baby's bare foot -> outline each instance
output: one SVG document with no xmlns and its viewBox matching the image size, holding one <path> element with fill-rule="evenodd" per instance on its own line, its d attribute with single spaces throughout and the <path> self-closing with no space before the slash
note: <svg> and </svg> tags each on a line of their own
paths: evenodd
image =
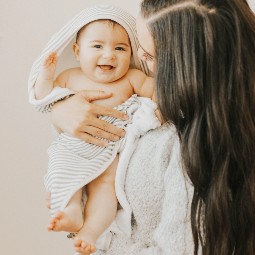
<svg viewBox="0 0 255 255">
<path fill-rule="evenodd" d="M 82 211 L 81 207 L 75 206 L 71 206 L 73 207 L 68 207 L 61 211 L 56 212 L 54 217 L 50 219 L 48 227 L 49 232 L 50 231 L 60 231 L 73 232 L 77 232 L 82 228 L 83 222 L 83 218 Z"/>
<path fill-rule="evenodd" d="M 75 238 L 74 240 L 74 244 L 76 252 L 78 252 L 82 255 L 89 255 L 92 253 L 96 252 L 96 248 L 94 244 L 95 242 L 96 241 L 92 238 L 92 234 L 88 234 L 90 233 L 84 229 L 82 229 Z"/>
</svg>

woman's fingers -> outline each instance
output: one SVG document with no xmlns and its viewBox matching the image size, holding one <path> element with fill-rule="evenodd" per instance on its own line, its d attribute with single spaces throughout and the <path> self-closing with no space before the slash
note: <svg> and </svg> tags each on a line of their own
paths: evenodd
<svg viewBox="0 0 255 255">
<path fill-rule="evenodd" d="M 125 135 L 125 131 L 124 130 L 117 127 L 103 120 L 95 118 L 93 121 L 93 126 L 98 128 L 109 133 L 116 135 L 120 137 L 123 137 Z"/>
<path fill-rule="evenodd" d="M 102 147 L 106 147 L 108 146 L 108 142 L 103 140 L 97 139 L 99 138 L 94 137 L 89 134 L 82 132 L 78 132 L 80 133 L 76 134 L 76 137 L 88 143 L 96 145 Z"/>
<path fill-rule="evenodd" d="M 122 112 L 111 108 L 98 105 L 95 105 L 94 103 L 93 108 L 93 112 L 99 116 L 101 115 L 102 116 L 108 116 L 124 120 L 127 120 L 128 118 L 128 116 L 124 113 Z"/>
<path fill-rule="evenodd" d="M 107 146 L 107 142 L 99 139 L 104 139 L 112 141 L 116 141 L 121 137 L 125 135 L 125 131 L 105 121 L 98 118 L 100 116 L 109 116 L 120 119 L 125 120 L 129 118 L 124 113 L 108 107 L 105 107 L 90 103 L 94 100 L 107 98 L 111 97 L 111 93 L 106 93 L 102 91 L 82 91 L 69 98 L 57 103 L 53 106 L 52 113 L 52 121 L 54 125 L 59 131 L 64 132 L 79 138 L 89 143 L 95 144 L 101 146 Z"/>
<path fill-rule="evenodd" d="M 93 137 L 106 139 L 107 140 L 113 141 L 117 141 L 121 138 L 120 137 L 114 134 L 112 134 L 101 129 L 96 127 L 90 126 L 86 126 L 83 131 L 86 133 L 87 133 L 93 136 Z"/>
<path fill-rule="evenodd" d="M 98 115 L 106 116 L 110 116 L 116 118 L 124 120 L 128 120 L 128 116 L 124 113 L 111 108 L 97 105 L 93 104 L 93 112 Z M 112 93 L 103 91 L 81 91 L 77 93 L 82 96 L 87 102 L 91 102 L 97 100 L 110 98 L 112 95 Z"/>
</svg>

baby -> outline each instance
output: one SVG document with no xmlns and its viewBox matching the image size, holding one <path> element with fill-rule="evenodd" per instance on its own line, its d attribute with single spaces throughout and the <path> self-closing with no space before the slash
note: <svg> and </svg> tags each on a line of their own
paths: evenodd
<svg viewBox="0 0 255 255">
<path fill-rule="evenodd" d="M 66 134 L 60 134 L 49 149 L 49 168 L 45 180 L 46 189 L 51 192 L 51 209 L 52 215 L 48 227 L 49 231 L 56 231 L 79 232 L 74 239 L 75 250 L 83 254 L 89 254 L 96 251 L 95 243 L 99 236 L 110 226 L 116 215 L 118 201 L 115 192 L 115 177 L 118 161 L 118 154 L 104 153 L 105 149 L 114 151 L 114 142 L 109 142 L 108 148 L 103 148 L 89 144 L 75 138 L 71 138 Z M 138 103 L 135 94 L 144 97 L 153 98 L 153 80 L 138 69 L 129 69 L 132 52 L 129 37 L 125 29 L 115 21 L 105 19 L 93 21 L 81 28 L 77 34 L 73 49 L 74 54 L 80 66 L 66 70 L 59 74 L 55 81 L 54 78 L 57 61 L 57 56 L 54 51 L 46 58 L 35 84 L 35 94 L 37 99 L 41 99 L 48 95 L 55 86 L 68 88 L 76 92 L 83 90 L 100 90 L 112 93 L 112 98 L 94 101 L 93 103 L 114 108 L 127 112 L 131 105 Z M 74 185 L 73 192 L 66 201 L 66 206 L 59 206 L 60 198 L 65 191 L 65 186 Z M 86 167 L 86 172 L 91 172 L 88 183 L 74 180 L 80 171 Z M 107 121 L 123 128 L 127 123 L 108 117 L 102 117 Z M 88 165 L 80 165 L 80 156 L 83 152 L 87 155 Z M 82 190 L 85 186 L 86 193 L 86 204 L 83 211 L 82 198 Z M 101 168 L 99 172 L 93 168 Z"/>
</svg>

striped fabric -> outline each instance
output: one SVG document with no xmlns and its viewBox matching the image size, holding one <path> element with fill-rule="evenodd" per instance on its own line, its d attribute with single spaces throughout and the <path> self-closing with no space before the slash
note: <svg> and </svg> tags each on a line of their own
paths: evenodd
<svg viewBox="0 0 255 255">
<path fill-rule="evenodd" d="M 59 57 L 63 51 L 67 46 L 71 44 L 76 35 L 80 28 L 89 23 L 96 20 L 103 19 L 110 19 L 115 21 L 124 27 L 128 34 L 130 39 L 132 49 L 132 53 L 131 66 L 141 70 L 148 74 L 148 69 L 145 63 L 139 59 L 137 55 L 138 45 L 138 41 L 136 36 L 135 21 L 134 17 L 125 11 L 117 7 L 110 5 L 99 5 L 91 7 L 85 9 L 78 14 L 72 19 L 58 32 L 54 34 L 44 49 L 41 54 L 34 63 L 31 69 L 28 82 L 28 86 L 29 102 L 38 110 L 42 112 L 50 111 L 52 104 L 57 101 L 75 93 L 71 90 L 66 88 L 55 87 L 49 95 L 40 100 L 36 100 L 34 92 L 34 85 L 37 78 L 43 61 L 51 52 L 56 51 Z M 72 53 L 70 49 L 70 59 Z"/>
<path fill-rule="evenodd" d="M 48 150 L 49 158 L 49 163 L 48 172 L 45 178 L 45 185 L 47 190 L 51 192 L 51 213 L 53 216 L 56 211 L 64 209 L 75 192 L 87 184 L 98 176 L 107 169 L 114 159 L 119 151 L 124 141 L 111 142 L 107 148 L 104 148 L 91 144 L 70 136 L 64 133 L 62 133 L 55 139 Z M 137 96 L 134 95 L 124 103 L 115 108 L 126 113 L 131 117 L 128 121 L 124 121 L 111 117 L 103 116 L 100 118 L 119 127 L 124 128 L 129 123 L 135 111 L 139 108 L 140 104 Z"/>
<path fill-rule="evenodd" d="M 160 123 L 155 114 L 157 105 L 148 98 L 139 97 L 134 94 L 129 100 L 114 108 L 126 113 L 129 117 L 128 121 L 124 121 L 106 116 L 101 116 L 100 118 L 126 130 L 126 134 L 124 138 L 116 142 L 111 142 L 107 148 L 103 148 L 87 143 L 63 133 L 58 136 L 53 142 L 48 150 L 49 158 L 49 163 L 48 172 L 45 177 L 45 185 L 47 190 L 51 192 L 51 216 L 58 210 L 63 210 L 77 190 L 83 187 L 88 183 L 104 172 L 114 159 L 119 152 L 119 160 L 115 178 L 115 189 L 117 198 L 120 206 L 119 207 L 114 221 L 111 225 L 97 240 L 96 245 L 98 249 L 107 250 L 110 244 L 112 233 L 121 231 L 130 237 L 131 233 L 131 214 L 132 212 L 125 194 L 125 183 L 126 171 L 131 157 L 137 145 L 139 138 L 147 132 L 160 126 Z M 83 192 L 84 198 L 86 203 L 86 192 Z"/>
</svg>

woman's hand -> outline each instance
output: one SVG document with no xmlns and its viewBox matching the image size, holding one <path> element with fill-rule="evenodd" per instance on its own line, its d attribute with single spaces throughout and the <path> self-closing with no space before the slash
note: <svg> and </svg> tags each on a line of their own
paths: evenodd
<svg viewBox="0 0 255 255">
<path fill-rule="evenodd" d="M 65 100 L 59 102 L 54 105 L 52 111 L 52 122 L 57 129 L 61 132 L 65 132 L 80 139 L 93 144 L 103 147 L 107 146 L 109 144 L 107 142 L 96 138 L 104 138 L 108 140 L 116 141 L 125 135 L 125 131 L 109 123 L 98 118 L 101 115 L 105 116 L 109 116 L 125 120 L 129 117 L 123 113 L 114 109 L 93 104 L 91 102 L 96 100 L 109 98 L 113 94 L 100 91 L 81 91 L 75 95 Z"/>
</svg>

